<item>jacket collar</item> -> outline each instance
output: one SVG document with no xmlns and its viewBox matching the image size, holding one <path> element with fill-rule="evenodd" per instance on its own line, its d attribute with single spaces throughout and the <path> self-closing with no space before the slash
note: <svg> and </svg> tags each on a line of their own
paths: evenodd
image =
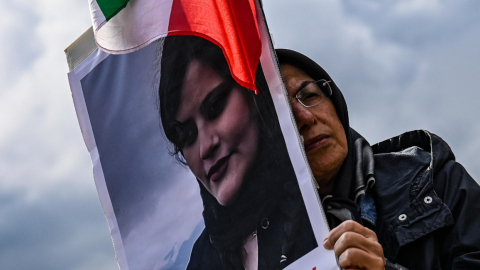
<svg viewBox="0 0 480 270">
<path fill-rule="evenodd" d="M 449 209 L 436 194 L 433 187 L 433 177 L 442 164 L 455 158 L 449 147 L 440 137 L 423 130 L 415 130 L 371 146 L 375 156 L 375 173 L 376 183 L 373 189 L 373 195 L 377 204 L 377 211 L 379 216 L 377 233 L 385 252 L 385 256 L 390 260 L 394 260 L 400 247 L 436 230 L 453 224 L 453 218 Z"/>
</svg>

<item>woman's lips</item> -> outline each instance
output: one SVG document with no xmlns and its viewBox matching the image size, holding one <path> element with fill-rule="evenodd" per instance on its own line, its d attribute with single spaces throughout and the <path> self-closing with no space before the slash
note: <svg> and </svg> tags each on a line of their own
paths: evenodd
<svg viewBox="0 0 480 270">
<path fill-rule="evenodd" d="M 304 143 L 305 151 L 307 152 L 316 148 L 322 146 L 326 143 L 329 138 L 329 136 L 325 135 L 321 134 L 323 135 L 319 135 L 311 139 L 306 140 Z"/>
<path fill-rule="evenodd" d="M 218 160 L 209 170 L 207 174 L 207 178 L 212 182 L 216 182 L 221 179 L 221 178 L 226 171 L 228 167 L 229 163 L 229 160 L 231 155 L 228 155 Z"/>
</svg>

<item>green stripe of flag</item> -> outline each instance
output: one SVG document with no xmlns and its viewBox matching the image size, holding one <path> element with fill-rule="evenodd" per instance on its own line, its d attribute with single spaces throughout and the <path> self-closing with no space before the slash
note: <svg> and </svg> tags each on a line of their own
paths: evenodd
<svg viewBox="0 0 480 270">
<path fill-rule="evenodd" d="M 99 6 L 107 21 L 111 19 L 113 17 L 125 7 L 129 1 L 130 0 L 97 0 L 97 3 Z"/>
</svg>

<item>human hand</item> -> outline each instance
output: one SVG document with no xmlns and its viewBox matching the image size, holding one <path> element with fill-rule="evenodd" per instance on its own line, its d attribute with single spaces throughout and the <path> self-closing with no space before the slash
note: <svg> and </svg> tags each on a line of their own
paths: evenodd
<svg viewBox="0 0 480 270">
<path fill-rule="evenodd" d="M 370 270 L 385 269 L 386 261 L 384 257 L 383 249 L 379 242 L 376 233 L 354 221 L 349 220 L 344 222 L 337 227 L 330 231 L 323 243 L 324 247 L 329 250 L 333 249 L 338 259 L 340 267 L 347 269 L 366 269 Z"/>
</svg>

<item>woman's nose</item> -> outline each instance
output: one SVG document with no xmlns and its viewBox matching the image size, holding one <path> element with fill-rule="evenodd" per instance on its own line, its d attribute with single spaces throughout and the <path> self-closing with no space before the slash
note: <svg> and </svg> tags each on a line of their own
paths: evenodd
<svg viewBox="0 0 480 270">
<path fill-rule="evenodd" d="M 305 130 L 314 125 L 316 121 L 314 114 L 310 111 L 310 109 L 303 106 L 297 101 L 298 102 L 292 102 L 291 104 L 292 106 L 292 110 L 296 121 L 298 130 L 301 131 Z"/>
<path fill-rule="evenodd" d="M 218 135 L 217 136 L 214 132 L 204 131 L 202 132 L 198 132 L 201 133 L 199 137 L 200 143 L 200 155 L 201 159 L 207 159 L 215 155 L 215 153 L 218 148 L 220 141 Z"/>
</svg>

